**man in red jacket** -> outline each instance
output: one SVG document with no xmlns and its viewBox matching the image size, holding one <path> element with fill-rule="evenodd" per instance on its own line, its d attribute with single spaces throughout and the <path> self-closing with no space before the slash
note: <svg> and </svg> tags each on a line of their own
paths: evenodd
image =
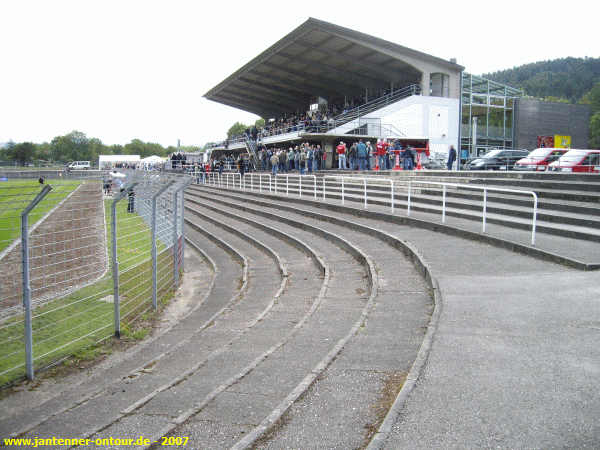
<svg viewBox="0 0 600 450">
<path fill-rule="evenodd" d="M 338 167 L 341 171 L 346 169 L 346 146 L 344 142 L 340 140 L 340 144 L 336 147 L 336 149 L 338 156 Z"/>
<path fill-rule="evenodd" d="M 386 168 L 386 160 L 385 162 L 386 157 L 388 144 L 382 139 L 379 139 L 376 145 L 376 153 L 378 160 L 378 165 L 380 170 L 385 170 Z"/>
</svg>

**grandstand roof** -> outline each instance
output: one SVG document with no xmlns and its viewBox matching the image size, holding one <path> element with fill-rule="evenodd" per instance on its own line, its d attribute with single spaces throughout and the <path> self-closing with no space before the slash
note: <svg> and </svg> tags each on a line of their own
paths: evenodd
<svg viewBox="0 0 600 450">
<path fill-rule="evenodd" d="M 203 95 L 208 99 L 254 113 L 266 118 L 278 116 L 282 113 L 296 111 L 299 106 L 307 105 L 318 96 L 330 99 L 364 94 L 365 88 L 374 89 L 388 88 L 392 82 L 397 87 L 420 82 L 422 72 L 415 67 L 415 61 L 453 72 L 459 72 L 464 68 L 455 63 L 414 50 L 359 32 L 313 18 L 311 18 Z"/>
</svg>

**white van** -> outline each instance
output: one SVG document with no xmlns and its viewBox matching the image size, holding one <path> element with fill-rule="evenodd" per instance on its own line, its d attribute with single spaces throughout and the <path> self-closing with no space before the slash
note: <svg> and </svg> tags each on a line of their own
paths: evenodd
<svg viewBox="0 0 600 450">
<path fill-rule="evenodd" d="M 73 161 L 67 165 L 68 168 L 72 170 L 87 170 L 91 168 L 91 166 L 90 161 Z"/>
</svg>

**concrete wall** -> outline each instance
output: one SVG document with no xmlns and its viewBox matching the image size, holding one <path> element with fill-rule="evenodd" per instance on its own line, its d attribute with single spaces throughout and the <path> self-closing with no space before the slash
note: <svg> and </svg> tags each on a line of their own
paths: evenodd
<svg viewBox="0 0 600 450">
<path fill-rule="evenodd" d="M 591 111 L 589 106 L 560 103 L 545 102 L 533 99 L 520 98 L 515 101 L 515 135 L 514 148 L 533 149 L 537 147 L 537 135 L 568 135 L 572 137 L 572 148 L 587 149 L 589 139 L 589 124 Z"/>
</svg>

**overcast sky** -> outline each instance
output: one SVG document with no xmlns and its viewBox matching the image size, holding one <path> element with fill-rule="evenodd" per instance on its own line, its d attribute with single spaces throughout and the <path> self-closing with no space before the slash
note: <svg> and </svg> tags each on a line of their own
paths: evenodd
<svg viewBox="0 0 600 450">
<path fill-rule="evenodd" d="M 446 59 L 453 57 L 471 73 L 480 74 L 532 62 L 569 56 L 600 57 L 597 12 L 592 1 L 459 1 L 314 1 L 310 0 L 241 2 L 221 1 L 39 0 L 0 0 L 0 143 L 8 140 L 42 142 L 76 129 L 109 144 L 125 144 L 134 138 L 175 146 L 178 138 L 184 146 L 223 140 L 227 129 L 235 122 L 253 123 L 257 116 L 206 100 L 201 96 L 244 64 L 312 16 Z"/>
</svg>

